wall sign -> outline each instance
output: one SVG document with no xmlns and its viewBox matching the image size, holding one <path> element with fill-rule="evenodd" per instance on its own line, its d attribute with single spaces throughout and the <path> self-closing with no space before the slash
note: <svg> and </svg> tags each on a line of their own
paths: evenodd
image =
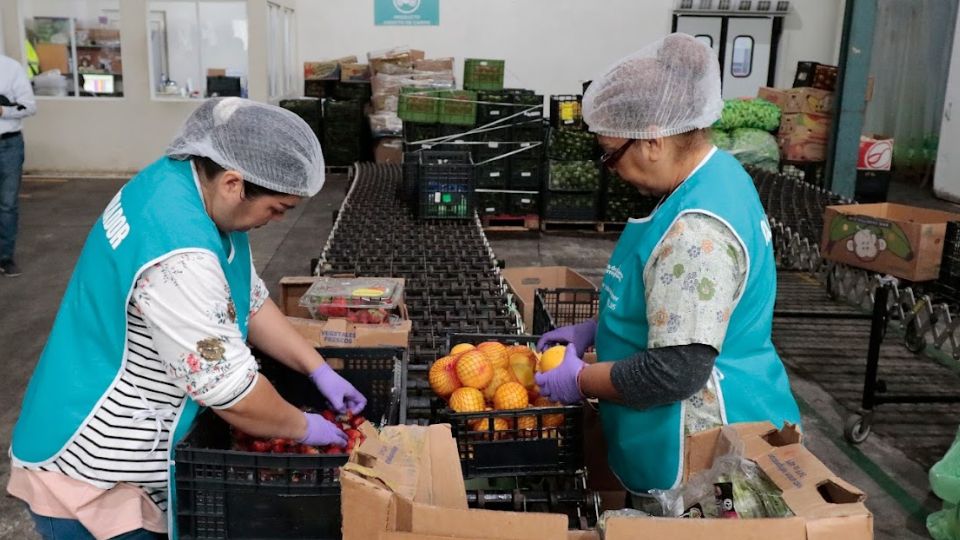
<svg viewBox="0 0 960 540">
<path fill-rule="evenodd" d="M 380 26 L 435 26 L 439 24 L 439 0 L 374 0 L 375 25 Z"/>
</svg>

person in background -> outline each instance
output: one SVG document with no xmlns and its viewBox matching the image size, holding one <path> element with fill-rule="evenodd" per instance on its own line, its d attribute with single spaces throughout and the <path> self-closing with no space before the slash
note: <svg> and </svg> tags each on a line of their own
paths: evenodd
<svg viewBox="0 0 960 540">
<path fill-rule="evenodd" d="M 14 59 L 0 55 L 0 274 L 9 277 L 19 276 L 21 272 L 14 259 L 15 246 L 18 226 L 18 201 L 24 158 L 24 142 L 22 132 L 22 119 L 34 115 L 36 111 L 36 103 L 30 82 L 22 65 Z"/>
<path fill-rule="evenodd" d="M 618 62 L 588 88 L 583 100 L 583 117 L 605 152 L 601 162 L 642 193 L 662 197 L 659 205 L 648 217 L 630 219 L 611 256 L 602 284 L 598 319 L 546 332 L 538 346 L 567 343 L 563 364 L 535 377 L 543 395 L 567 404 L 589 397 L 598 398 L 609 464 L 641 510 L 656 510 L 648 496 L 650 490 L 676 488 L 682 479 L 685 436 L 729 423 L 769 421 L 780 428 L 786 421 L 797 425 L 801 418 L 783 365 L 772 343 L 771 332 L 776 289 L 776 273 L 769 224 L 751 178 L 735 158 L 711 145 L 709 131 L 723 109 L 718 59 L 710 48 L 689 35 L 673 34 Z M 581 359 L 586 348 L 595 346 L 598 363 L 587 366 Z"/>
<path fill-rule="evenodd" d="M 175 446 L 189 430 L 201 407 L 207 407 L 229 424 L 252 436 L 288 438 L 312 446 L 348 446 L 347 435 L 320 414 L 305 413 L 282 398 L 260 371 L 247 342 L 311 380 L 335 411 L 361 413 L 367 399 L 328 365 L 319 353 L 293 328 L 271 299 L 254 267 L 247 232 L 277 219 L 322 188 L 325 168 L 319 142 L 307 123 L 287 110 L 238 98 L 208 99 L 195 110 L 164 155 L 125 184 L 108 205 L 88 237 L 66 291 L 51 332 L 29 384 L 12 438 L 9 493 L 27 503 L 38 532 L 45 539 L 121 538 L 125 540 L 176 537 L 173 462 Z"/>
</svg>

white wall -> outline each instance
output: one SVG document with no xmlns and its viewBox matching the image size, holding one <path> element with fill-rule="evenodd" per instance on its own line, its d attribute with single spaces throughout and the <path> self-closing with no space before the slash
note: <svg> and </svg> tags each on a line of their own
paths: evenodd
<svg viewBox="0 0 960 540">
<path fill-rule="evenodd" d="M 937 197 L 960 204 L 960 177 L 957 173 L 960 168 L 960 16 L 957 19 L 949 74 L 945 94 L 943 115 L 940 130 L 940 141 L 936 162 L 933 191 Z"/>
<path fill-rule="evenodd" d="M 201 73 L 199 49 L 199 44 L 197 40 L 197 14 L 196 5 L 191 2 L 174 1 L 150 2 L 149 7 L 150 11 L 164 13 L 166 29 L 168 66 L 169 70 L 167 77 L 173 80 L 183 89 L 189 82 L 194 89 L 201 83 L 197 76 Z"/>
<path fill-rule="evenodd" d="M 618 59 L 669 33 L 671 28 L 674 0 L 603 0 L 588 2 L 577 0 L 489 0 L 478 2 L 440 1 L 440 25 L 435 27 L 376 27 L 373 23 L 373 0 L 301 0 L 297 3 L 301 60 L 319 60 L 354 54 L 363 57 L 368 51 L 403 45 L 425 50 L 429 57 L 453 56 L 457 59 L 456 72 L 458 79 L 462 77 L 462 60 L 467 57 L 507 59 L 506 86 L 532 88 L 544 94 L 579 93 L 582 81 L 593 78 Z M 836 59 L 836 18 L 839 0 L 801 0 L 794 3 L 793 12 L 785 21 L 776 81 L 779 86 L 791 86 L 797 61 L 808 60 L 833 63 Z"/>
</svg>

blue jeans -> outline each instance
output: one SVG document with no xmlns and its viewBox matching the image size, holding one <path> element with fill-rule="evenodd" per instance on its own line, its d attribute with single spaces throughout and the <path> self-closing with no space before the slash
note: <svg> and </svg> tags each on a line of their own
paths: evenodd
<svg viewBox="0 0 960 540">
<path fill-rule="evenodd" d="M 30 514 L 34 521 L 36 530 L 43 540 L 95 540 L 90 533 L 79 521 L 41 516 L 28 509 Z M 168 538 L 165 534 L 155 533 L 141 528 L 115 537 L 111 540 L 159 540 Z"/>
<path fill-rule="evenodd" d="M 13 261 L 18 219 L 18 198 L 21 181 L 24 158 L 24 143 L 22 135 L 0 139 L 0 262 Z"/>
</svg>

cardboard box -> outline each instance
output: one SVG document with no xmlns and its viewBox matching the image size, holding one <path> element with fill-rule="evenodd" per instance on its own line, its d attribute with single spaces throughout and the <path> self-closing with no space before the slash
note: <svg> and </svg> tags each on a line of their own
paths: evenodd
<svg viewBox="0 0 960 540">
<path fill-rule="evenodd" d="M 757 97 L 763 99 L 772 103 L 782 110 L 786 108 L 789 100 L 789 94 L 787 90 L 780 89 L 769 87 L 761 87 L 758 91 Z"/>
<path fill-rule="evenodd" d="M 343 540 L 405 539 L 592 540 L 598 537 L 589 531 L 566 531 L 567 516 L 557 514 L 505 512 L 467 509 L 465 491 L 456 444 L 447 425 L 389 426 L 379 436 L 372 430 L 341 471 Z M 769 423 L 744 423 L 714 429 L 688 437 L 684 448 L 687 467 L 684 478 L 710 467 L 713 457 L 734 446 L 742 445 L 745 457 L 755 462 L 782 491 L 784 500 L 797 516 L 777 519 L 746 519 L 610 518 L 607 522 L 606 540 L 634 540 L 639 538 L 782 539 L 813 540 L 872 540 L 873 518 L 865 506 L 863 492 L 836 476 L 800 443 L 800 431 L 793 425 L 778 431 Z"/>
<path fill-rule="evenodd" d="M 787 91 L 788 100 L 786 105 L 783 109 L 783 113 L 797 113 L 830 114 L 833 112 L 834 104 L 834 96 L 833 92 L 812 88 L 796 88 Z"/>
<path fill-rule="evenodd" d="M 861 136 L 859 150 L 857 168 L 861 170 L 890 171 L 892 164 L 892 157 L 894 146 L 894 139 L 883 135 L 873 135 L 871 136 Z"/>
<path fill-rule="evenodd" d="M 821 248 L 821 255 L 828 259 L 912 281 L 923 281 L 936 279 L 939 275 L 946 225 L 948 221 L 960 221 L 960 214 L 939 211 L 889 203 L 830 206 L 825 209 Z"/>
<path fill-rule="evenodd" d="M 374 148 L 374 157 L 376 163 L 390 163 L 401 164 L 403 157 L 403 142 L 402 138 L 396 137 L 381 138 L 376 144 Z"/>
<path fill-rule="evenodd" d="M 370 70 L 369 65 L 357 63 L 342 63 L 340 67 L 341 68 L 340 79 L 343 82 L 366 82 L 370 81 Z"/>
<path fill-rule="evenodd" d="M 304 80 L 340 80 L 340 65 L 346 63 L 357 63 L 357 56 L 347 56 L 347 57 L 317 62 L 304 62 Z"/>
<path fill-rule="evenodd" d="M 503 269 L 502 274 L 514 296 L 515 301 L 522 314 L 525 328 L 533 329 L 533 322 L 534 297 L 536 289 L 569 288 L 577 288 L 598 289 L 590 281 L 577 272 L 567 267 L 557 266 L 553 267 L 520 267 Z"/>
<path fill-rule="evenodd" d="M 799 128 L 787 134 L 778 137 L 778 143 L 780 147 L 782 160 L 786 161 L 809 162 L 823 161 L 826 159 L 827 147 L 826 141 L 817 138 L 806 128 Z"/>
<path fill-rule="evenodd" d="M 832 124 L 832 115 L 805 113 L 792 113 L 782 115 L 779 135 L 785 137 L 795 134 L 800 134 L 807 140 L 819 142 L 826 144 L 828 140 Z"/>
<path fill-rule="evenodd" d="M 69 55 L 68 46 L 63 44 L 45 43 L 37 43 L 35 47 L 39 62 L 39 67 L 41 72 L 45 72 L 56 69 L 63 75 L 71 72 L 69 65 Z"/>
<path fill-rule="evenodd" d="M 318 278 L 311 276 L 305 277 L 284 277 L 280 279 L 281 299 L 279 307 L 296 330 L 314 347 L 375 347 L 390 346 L 407 348 L 412 325 L 408 317 L 406 306 L 402 303 L 399 308 L 402 321 L 398 324 L 356 324 L 343 319 L 332 318 L 325 321 L 311 319 L 307 309 L 299 305 L 300 298 Z"/>
<path fill-rule="evenodd" d="M 415 71 L 429 72 L 452 72 L 454 68 L 454 60 L 451 56 L 446 58 L 430 59 L 425 59 L 415 60 L 413 63 L 413 67 Z"/>
</svg>

